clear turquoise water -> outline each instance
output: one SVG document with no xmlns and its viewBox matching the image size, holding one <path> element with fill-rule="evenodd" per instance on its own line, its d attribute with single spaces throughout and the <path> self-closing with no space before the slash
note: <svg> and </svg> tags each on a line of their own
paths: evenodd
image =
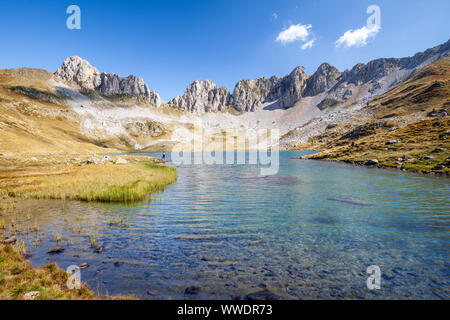
<svg viewBox="0 0 450 320">
<path fill-rule="evenodd" d="M 35 212 L 43 239 L 40 244 L 33 246 L 33 234 L 27 236 L 32 263 L 39 265 L 54 261 L 61 267 L 88 262 L 90 267 L 82 270 L 82 278 L 94 291 L 104 294 L 131 294 L 150 299 L 183 299 L 185 287 L 200 286 L 200 293 L 190 298 L 209 299 L 228 299 L 232 296 L 241 296 L 266 288 L 285 299 L 425 299 L 450 299 L 450 185 L 448 179 L 385 170 L 364 168 L 341 164 L 290 159 L 306 153 L 302 152 L 281 152 L 278 176 L 260 178 L 258 167 L 249 165 L 185 166 L 178 167 L 178 181 L 148 201 L 131 205 L 104 205 L 73 202 L 62 204 L 56 201 L 30 201 L 25 204 Z M 378 265 L 382 271 L 381 290 L 367 290 L 366 268 L 371 265 Z M 58 256 L 49 256 L 46 251 L 55 245 L 54 235 L 62 231 L 63 239 L 60 245 L 67 250 Z M 103 254 L 97 254 L 89 245 L 89 233 L 97 234 L 98 242 L 106 246 Z M 109 226 L 110 218 L 125 216 L 126 224 L 122 226 Z M 115 261 L 123 261 L 123 265 L 115 266 Z"/>
</svg>

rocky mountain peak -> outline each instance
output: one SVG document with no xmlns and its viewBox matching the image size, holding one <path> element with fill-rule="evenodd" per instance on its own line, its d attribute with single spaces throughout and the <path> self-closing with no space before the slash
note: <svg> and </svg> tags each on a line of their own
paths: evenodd
<svg viewBox="0 0 450 320">
<path fill-rule="evenodd" d="M 322 63 L 318 68 L 316 72 L 307 80 L 306 86 L 303 96 L 314 96 L 321 93 L 326 91 L 334 86 L 338 82 L 338 78 L 342 75 L 341 74 L 338 69 L 331 65 L 327 63 Z"/>
<path fill-rule="evenodd" d="M 281 79 L 276 76 L 274 76 L 270 78 L 265 77 L 254 79 L 245 79 L 238 82 L 235 87 L 232 95 L 230 100 L 232 105 L 236 110 L 241 111 L 254 111 L 261 104 L 267 101 L 271 101 L 278 98 L 274 95 L 274 90 L 279 84 Z"/>
<path fill-rule="evenodd" d="M 123 78 L 114 73 L 101 73 L 87 61 L 77 56 L 71 56 L 65 60 L 54 74 L 56 79 L 79 87 L 83 89 L 93 90 L 106 96 L 113 96 L 122 94 L 139 95 L 147 98 L 149 102 L 158 107 L 160 106 L 162 102 L 158 94 L 150 89 L 142 78 L 131 75 L 125 78 Z"/>
<path fill-rule="evenodd" d="M 278 103 L 280 107 L 285 108 L 289 108 L 293 106 L 297 102 L 301 99 L 303 91 L 305 87 L 308 77 L 306 74 L 305 67 L 299 66 L 294 69 L 291 73 L 282 79 L 279 86 L 276 90 L 275 96 L 279 97 Z"/>
<path fill-rule="evenodd" d="M 224 110 L 228 107 L 230 93 L 227 88 L 223 87 L 219 88 L 215 83 L 210 80 L 200 81 L 202 80 L 197 80 L 189 84 L 182 97 L 178 96 L 170 101 L 169 100 L 169 105 L 176 106 L 187 111 L 200 113 L 212 111 L 212 112 Z"/>
<path fill-rule="evenodd" d="M 95 90 L 97 76 L 101 73 L 87 61 L 77 56 L 71 56 L 64 60 L 62 64 L 55 73 L 55 77 L 67 82 L 75 83 L 88 89 Z"/>
</svg>

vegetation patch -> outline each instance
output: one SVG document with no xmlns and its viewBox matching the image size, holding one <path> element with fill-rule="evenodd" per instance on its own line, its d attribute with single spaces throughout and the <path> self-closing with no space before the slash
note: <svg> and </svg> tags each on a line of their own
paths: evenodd
<svg viewBox="0 0 450 320">
<path fill-rule="evenodd" d="M 152 163 L 135 162 L 123 164 L 104 164 L 74 165 L 42 167 L 37 170 L 25 169 L 9 171 L 0 176 L 0 190 L 12 197 L 44 199 L 58 199 L 105 202 L 132 202 L 142 200 L 153 192 L 161 190 L 176 180 L 176 168 Z"/>
<path fill-rule="evenodd" d="M 0 245 L 0 300 L 20 300 L 25 299 L 27 293 L 34 292 L 39 292 L 35 297 L 36 300 L 85 300 L 94 298 L 93 293 L 83 283 L 80 288 L 71 290 L 67 288 L 67 282 L 69 275 L 54 264 L 50 264 L 40 268 L 32 268 L 29 263 L 25 260 L 17 250 L 10 245 Z"/>
</svg>

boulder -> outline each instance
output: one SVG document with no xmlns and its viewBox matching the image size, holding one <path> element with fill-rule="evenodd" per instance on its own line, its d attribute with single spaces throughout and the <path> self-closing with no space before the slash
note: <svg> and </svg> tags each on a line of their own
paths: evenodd
<svg viewBox="0 0 450 320">
<path fill-rule="evenodd" d="M 376 159 L 370 159 L 372 160 L 368 160 L 365 164 L 366 165 L 378 165 L 379 163 L 380 162 Z"/>
<path fill-rule="evenodd" d="M 127 160 L 120 157 L 116 159 L 115 164 L 127 164 L 128 162 Z"/>
</svg>

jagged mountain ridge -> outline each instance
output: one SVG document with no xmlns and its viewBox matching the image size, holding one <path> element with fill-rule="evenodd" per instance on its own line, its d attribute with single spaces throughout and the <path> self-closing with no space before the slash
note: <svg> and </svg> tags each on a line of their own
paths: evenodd
<svg viewBox="0 0 450 320">
<path fill-rule="evenodd" d="M 196 80 L 189 85 L 182 96 L 178 96 L 169 101 L 168 104 L 193 113 L 202 113 L 224 111 L 233 108 L 240 112 L 252 112 L 265 103 L 276 103 L 279 108 L 286 109 L 292 107 L 303 98 L 315 96 L 326 92 L 327 94 L 317 105 L 321 110 L 351 101 L 353 97 L 359 96 L 359 102 L 363 103 L 378 95 L 382 94 L 397 84 L 405 80 L 417 70 L 443 57 L 450 56 L 450 40 L 443 44 L 406 58 L 384 58 L 373 60 L 366 64 L 358 63 L 352 69 L 341 72 L 336 68 L 327 63 L 321 64 L 315 73 L 310 76 L 306 74 L 304 67 L 297 67 L 289 74 L 282 78 L 275 76 L 239 80 L 232 93 L 225 87 L 219 87 L 211 80 Z M 140 95 L 146 97 L 150 103 L 158 107 L 164 104 L 156 92 L 151 91 L 143 79 L 133 75 L 123 78 L 113 73 L 101 73 L 87 61 L 75 56 L 66 59 L 58 70 L 54 73 L 56 79 L 86 89 L 95 91 L 106 96 L 112 96 L 122 94 Z M 361 86 L 366 86 L 366 91 L 361 95 Z"/>
<path fill-rule="evenodd" d="M 162 101 L 157 93 L 150 90 L 148 86 L 142 78 L 131 75 L 125 78 L 121 77 L 114 73 L 101 73 L 87 61 L 77 56 L 73 56 L 66 59 L 54 74 L 56 79 L 79 87 L 83 89 L 92 90 L 97 92 L 106 96 L 113 96 L 121 94 L 139 95 L 148 99 L 150 103 L 151 103 L 158 107 L 160 106 Z"/>
<path fill-rule="evenodd" d="M 245 79 L 238 82 L 235 87 L 233 93 L 227 94 L 228 90 L 223 86 L 219 100 L 216 96 L 217 85 L 210 80 L 202 81 L 197 80 L 188 86 L 183 96 L 179 96 L 169 101 L 169 105 L 173 105 L 192 112 L 204 112 L 225 110 L 231 107 L 241 112 L 253 111 L 264 103 L 277 102 L 280 108 L 289 108 L 293 106 L 304 97 L 315 96 L 328 91 L 327 96 L 317 105 L 321 109 L 343 103 L 353 97 L 361 85 L 368 85 L 366 99 L 361 99 L 365 102 L 377 95 L 382 94 L 397 84 L 405 80 L 417 70 L 443 57 L 450 56 L 450 40 L 443 44 L 406 58 L 384 58 L 373 60 L 365 64 L 359 63 L 349 70 L 342 72 L 327 63 L 322 63 L 313 75 L 308 76 L 303 67 L 297 67 L 288 75 L 282 78 L 275 76 L 270 78 L 264 77 L 253 79 Z"/>
<path fill-rule="evenodd" d="M 246 131 L 249 136 L 255 135 L 262 128 L 277 128 L 283 137 L 279 147 L 294 148 L 307 142 L 309 138 L 322 134 L 339 123 L 353 125 L 373 121 L 373 111 L 366 108 L 370 104 L 374 110 L 382 110 L 385 103 L 377 98 L 396 89 L 397 85 L 422 73 L 415 71 L 430 64 L 438 58 L 449 55 L 448 43 L 418 54 L 411 58 L 375 60 L 365 65 L 359 65 L 342 73 L 324 62 L 312 76 L 307 76 L 302 67 L 297 67 L 289 76 L 282 78 L 277 77 L 240 80 L 232 94 L 225 88 L 220 88 L 211 81 L 197 81 L 187 91 L 193 95 L 178 97 L 181 108 L 173 108 L 163 103 L 157 108 L 141 102 L 140 98 L 120 96 L 125 93 L 139 95 L 150 92 L 131 80 L 134 76 L 123 78 L 101 74 L 87 62 L 78 57 L 73 65 L 66 63 L 55 73 L 25 68 L 0 71 L 0 106 L 2 110 L 0 129 L 6 141 L 15 141 L 11 144 L 0 146 L 0 150 L 19 152 L 17 141 L 29 141 L 27 148 L 48 148 L 53 151 L 59 150 L 68 143 L 83 148 L 92 140 L 96 146 L 104 146 L 126 150 L 170 150 L 173 145 L 180 143 L 188 145 L 196 138 L 193 128 L 199 127 L 204 130 L 206 139 L 213 139 L 216 131 L 231 129 Z M 408 108 L 403 114 L 399 113 L 400 104 L 395 102 L 395 111 L 386 112 L 385 116 L 407 117 L 415 120 L 424 118 L 423 112 Z M 54 132 L 54 124 L 60 124 L 59 131 L 66 133 L 66 128 L 71 128 L 70 135 Z M 285 109 L 278 106 L 282 103 L 288 105 L 294 102 L 294 107 Z M 217 112 L 236 108 L 243 112 Z M 192 103 L 186 106 L 182 104 L 187 96 Z M 29 140 L 29 136 L 46 139 Z M 331 108 L 327 107 L 336 103 L 341 105 Z M 398 123 L 405 125 L 402 117 Z M 438 86 L 434 84 L 430 90 Z"/>
</svg>

